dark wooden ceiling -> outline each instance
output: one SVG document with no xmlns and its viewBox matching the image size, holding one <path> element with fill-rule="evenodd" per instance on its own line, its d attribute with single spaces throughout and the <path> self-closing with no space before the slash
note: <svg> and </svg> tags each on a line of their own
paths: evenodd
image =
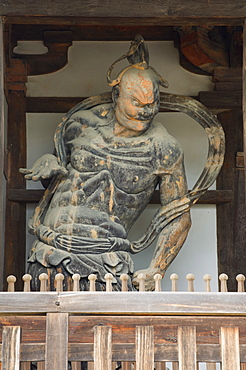
<svg viewBox="0 0 246 370">
<path fill-rule="evenodd" d="M 106 0 L 102 1 L 98 0 L 74 0 L 70 2 L 66 0 L 47 0 L 43 1 L 33 0 L 2 0 L 0 4 L 0 15 L 5 17 L 5 22 L 25 24 L 30 23 L 62 24 L 107 25 L 117 24 L 122 25 L 155 25 L 159 26 L 170 25 L 190 24 L 195 25 L 206 24 L 229 25 L 242 25 L 246 17 L 246 4 L 245 0 L 181 0 L 152 0 L 151 2 L 140 0 L 124 0 L 118 1 Z"/>
</svg>

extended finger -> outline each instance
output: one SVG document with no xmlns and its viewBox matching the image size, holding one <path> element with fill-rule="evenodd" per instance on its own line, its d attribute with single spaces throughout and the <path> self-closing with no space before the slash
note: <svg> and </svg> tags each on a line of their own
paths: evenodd
<svg viewBox="0 0 246 370">
<path fill-rule="evenodd" d="M 33 173 L 32 172 L 32 170 L 24 168 L 19 168 L 19 172 L 25 174 Z"/>
<path fill-rule="evenodd" d="M 30 180 L 37 181 L 41 178 L 40 177 L 39 171 L 32 171 L 31 173 L 24 176 L 26 178 L 24 179 Z"/>
</svg>

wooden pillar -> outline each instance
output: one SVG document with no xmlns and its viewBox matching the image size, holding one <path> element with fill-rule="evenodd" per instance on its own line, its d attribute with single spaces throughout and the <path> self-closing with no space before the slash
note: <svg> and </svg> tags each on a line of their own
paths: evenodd
<svg viewBox="0 0 246 370">
<path fill-rule="evenodd" d="M 2 369 L 5 370 L 15 370 L 19 369 L 20 365 L 20 336 L 21 330 L 19 326 L 12 326 L 6 327 L 8 326 L 4 327 L 3 326 L 2 343 L 3 341 L 2 347 L 3 345 L 2 351 L 3 355 L 2 362 Z"/>
<path fill-rule="evenodd" d="M 19 202 L 8 201 L 8 193 L 10 189 L 25 189 L 26 185 L 23 175 L 19 173 L 19 167 L 26 167 L 26 107 L 25 84 L 27 79 L 26 64 L 24 60 L 11 60 L 11 66 L 6 68 L 6 83 L 8 111 L 7 146 L 7 158 L 5 171 L 7 180 L 7 189 L 5 221 L 5 240 L 4 263 L 4 281 L 8 275 L 12 274 L 17 277 L 16 289 L 21 290 L 22 286 L 22 282 L 21 278 L 25 271 L 26 255 L 25 257 L 26 239 L 26 204 Z"/>
<path fill-rule="evenodd" d="M 47 313 L 46 330 L 46 336 L 45 359 L 45 370 L 55 369 L 58 370 L 68 370 L 68 313 Z"/>
<path fill-rule="evenodd" d="M 220 333 L 221 351 L 221 358 L 222 370 L 240 370 L 240 360 L 239 337 L 239 331 L 238 327 L 221 327 Z"/>
<path fill-rule="evenodd" d="M 246 21 L 244 22 L 243 37 L 243 56 L 242 75 L 242 90 L 243 96 L 242 100 L 243 110 L 243 137 L 244 157 L 244 162 L 246 165 Z M 245 178 L 245 188 L 246 186 L 246 170 L 244 174 Z M 246 202 L 246 199 L 243 200 Z"/>
<path fill-rule="evenodd" d="M 0 277 L 0 291 L 2 290 L 3 284 L 3 278 L 2 273 L 3 269 L 4 247 L 4 207 L 5 187 L 4 168 L 3 170 L 4 162 L 4 105 L 4 89 L 3 66 L 3 29 L 2 20 L 0 17 L 0 209 L 1 213 L 0 226 L 0 272 L 1 270 Z"/>
<path fill-rule="evenodd" d="M 218 252 L 218 266 L 219 274 L 225 273 L 229 276 L 228 285 L 229 291 L 236 291 L 236 279 L 237 274 L 246 272 L 245 239 L 246 241 L 246 218 L 245 191 L 245 179 L 243 161 L 243 157 L 238 156 L 243 152 L 243 119 L 241 109 L 237 109 L 220 113 L 218 117 L 224 129 L 226 138 L 226 151 L 224 164 L 220 173 L 217 179 L 217 189 L 228 189 L 233 191 L 233 201 L 226 203 L 217 205 L 217 230 Z"/>
</svg>

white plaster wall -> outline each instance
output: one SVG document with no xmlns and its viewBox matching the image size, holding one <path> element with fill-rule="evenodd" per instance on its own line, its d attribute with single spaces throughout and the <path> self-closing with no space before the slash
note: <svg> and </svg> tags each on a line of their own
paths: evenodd
<svg viewBox="0 0 246 370">
<path fill-rule="evenodd" d="M 69 50 L 69 63 L 63 70 L 44 76 L 33 76 L 28 79 L 27 92 L 28 96 L 90 96 L 109 90 L 106 80 L 106 72 L 111 63 L 128 50 L 129 42 L 75 42 Z M 178 256 L 169 268 L 163 281 L 163 290 L 170 290 L 170 284 L 169 275 L 174 272 L 180 275 L 179 290 L 186 290 L 187 284 L 185 280 L 186 274 L 192 272 L 196 275 L 195 289 L 201 291 L 205 288 L 202 278 L 205 273 L 212 274 L 212 290 L 217 290 L 217 264 L 216 241 L 216 221 L 215 206 L 205 205 L 195 205 L 192 210 L 192 219 L 193 225 L 186 242 Z M 195 96 L 200 91 L 213 89 L 210 77 L 191 74 L 180 67 L 178 53 L 171 42 L 149 42 L 150 63 L 169 83 L 169 88 L 164 91 L 174 93 Z M 157 119 L 161 121 L 172 135 L 180 141 L 185 153 L 185 163 L 189 187 L 190 189 L 202 170 L 207 155 L 207 138 L 202 128 L 190 118 L 182 114 L 176 113 L 159 113 Z M 28 163 L 29 167 L 41 155 L 47 152 L 53 152 L 53 137 L 54 131 L 62 116 L 61 114 L 27 114 L 27 121 Z M 130 240 L 137 239 L 144 231 L 158 207 L 157 205 L 149 205 L 130 233 Z M 134 257 L 136 269 L 147 267 L 152 255 L 154 246 Z M 28 188 L 37 188 L 41 185 L 28 182 Z M 27 236 L 29 249 L 33 237 Z M 28 206 L 28 218 L 34 207 Z M 28 45 L 20 44 L 19 49 L 28 47 Z"/>
</svg>

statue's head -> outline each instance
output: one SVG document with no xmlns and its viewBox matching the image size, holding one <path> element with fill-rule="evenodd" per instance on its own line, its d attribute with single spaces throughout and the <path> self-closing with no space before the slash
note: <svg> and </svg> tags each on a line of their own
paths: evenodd
<svg viewBox="0 0 246 370">
<path fill-rule="evenodd" d="M 124 74 L 119 84 L 113 87 L 112 93 L 115 115 L 116 119 L 120 125 L 130 130 L 135 131 L 136 135 L 140 134 L 148 129 L 154 117 L 159 112 L 159 84 L 155 74 L 151 69 L 143 70 L 133 68 L 129 68 Z"/>
<path fill-rule="evenodd" d="M 108 82 L 110 86 L 113 86 L 112 95 L 115 114 L 116 119 L 119 130 L 118 131 L 119 135 L 122 131 L 121 128 L 128 129 L 125 136 L 129 135 L 129 129 L 133 135 L 136 136 L 147 130 L 152 122 L 154 117 L 159 112 L 159 85 L 166 87 L 168 87 L 168 83 L 149 65 L 149 57 L 148 50 L 141 35 L 137 35 L 135 39 L 132 43 L 128 53 L 119 58 L 108 70 Z M 126 57 L 130 63 L 130 65 L 120 72 L 115 80 L 111 80 L 111 73 L 116 63 Z"/>
</svg>

